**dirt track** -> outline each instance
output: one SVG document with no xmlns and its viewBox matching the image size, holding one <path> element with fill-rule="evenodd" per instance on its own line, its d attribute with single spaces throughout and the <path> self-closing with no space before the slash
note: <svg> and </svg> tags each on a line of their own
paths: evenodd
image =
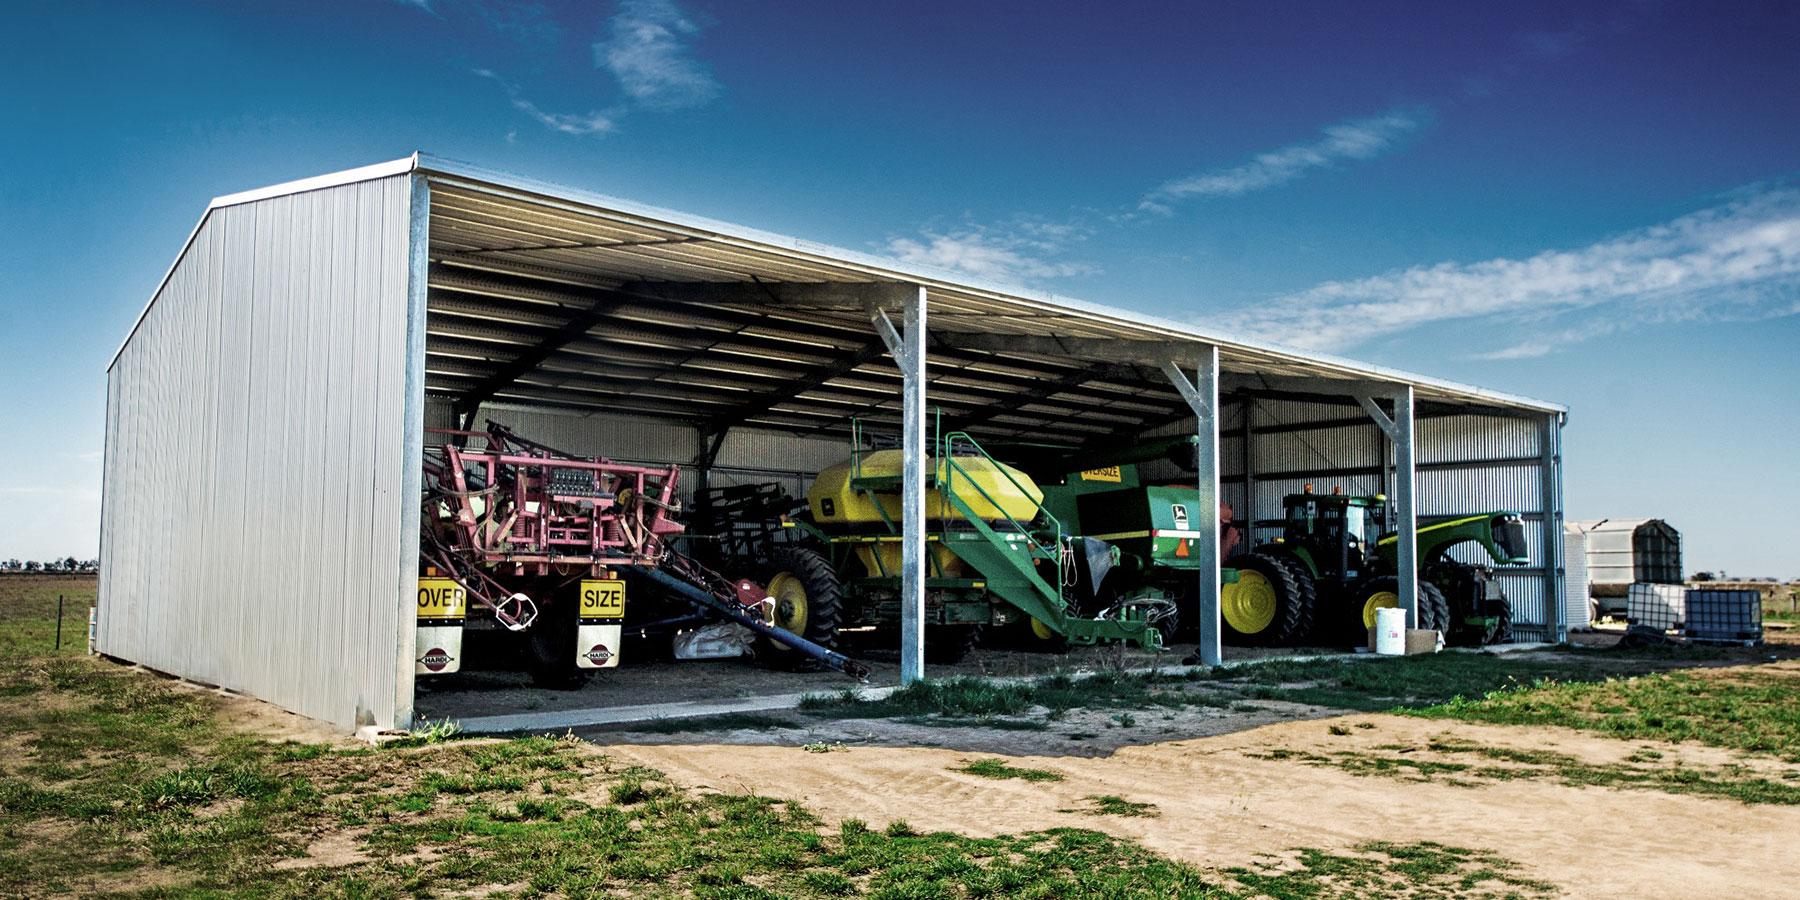
<svg viewBox="0 0 1800 900">
<path fill-rule="evenodd" d="M 791 746 L 679 745 L 605 747 L 615 758 L 661 769 L 682 786 L 794 798 L 831 821 L 855 817 L 878 827 L 899 818 L 920 829 L 987 835 L 1068 825 L 1102 829 L 1176 858 L 1211 867 L 1241 866 L 1297 847 L 1343 850 L 1366 841 L 1431 841 L 1492 851 L 1523 864 L 1530 875 L 1563 886 L 1573 897 L 1791 897 L 1800 881 L 1800 858 L 1791 852 L 1792 835 L 1800 832 L 1800 808 L 1673 795 L 1654 791 L 1569 787 L 1546 780 L 1502 781 L 1471 787 L 1352 775 L 1340 769 L 1253 757 L 1275 750 L 1326 753 L 1450 737 L 1526 749 L 1550 749 L 1601 765 L 1644 746 L 1696 765 L 1735 761 L 1733 754 L 1706 748 L 1614 740 L 1561 729 L 1498 728 L 1382 715 L 1355 715 L 1340 721 L 1375 725 L 1333 736 L 1329 721 L 1288 722 L 1215 737 L 1123 748 L 1108 758 L 1018 757 L 1009 763 L 1059 772 L 1067 780 L 1048 784 L 989 779 L 951 771 L 979 755 L 929 748 L 866 747 L 812 754 Z M 1158 806 L 1157 818 L 1114 818 L 1067 812 L 1089 795 L 1113 795 Z"/>
</svg>

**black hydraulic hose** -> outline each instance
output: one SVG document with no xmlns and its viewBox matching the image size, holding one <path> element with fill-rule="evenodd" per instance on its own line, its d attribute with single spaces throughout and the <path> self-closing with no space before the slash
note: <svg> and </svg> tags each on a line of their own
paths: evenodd
<svg viewBox="0 0 1800 900">
<path fill-rule="evenodd" d="M 644 576 L 700 606 L 717 613 L 761 635 L 786 646 L 806 657 L 859 680 L 865 680 L 871 672 L 866 665 L 776 626 L 764 622 L 744 612 L 739 608 L 688 582 L 660 569 L 644 569 Z"/>
</svg>

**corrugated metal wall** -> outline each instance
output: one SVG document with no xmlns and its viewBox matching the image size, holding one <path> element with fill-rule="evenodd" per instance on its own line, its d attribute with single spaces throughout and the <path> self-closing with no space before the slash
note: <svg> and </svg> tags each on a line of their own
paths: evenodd
<svg viewBox="0 0 1800 900">
<path fill-rule="evenodd" d="M 1379 428 L 1355 405 L 1259 398 L 1225 406 L 1221 439 L 1221 497 L 1234 505 L 1240 525 L 1255 517 L 1254 544 L 1280 537 L 1283 498 L 1311 484 L 1322 493 L 1340 485 L 1349 494 L 1391 493 L 1392 450 Z M 1502 585 L 1513 604 L 1520 639 L 1550 639 L 1556 629 L 1545 626 L 1555 615 L 1546 603 L 1545 561 L 1557 554 L 1546 546 L 1545 499 L 1548 494 L 1542 480 L 1543 440 L 1537 419 L 1480 415 L 1418 417 L 1416 432 L 1418 513 L 1422 518 L 1464 515 L 1505 508 L 1523 515 L 1531 561 L 1527 566 L 1498 568 Z M 1242 417 L 1247 410 L 1252 428 L 1249 460 L 1243 458 Z M 1454 557 L 1473 563 L 1486 554 L 1470 545 L 1452 551 Z M 1191 432 L 1195 420 L 1189 419 L 1151 433 L 1157 435 Z M 1246 461 L 1249 468 L 1254 504 L 1244 504 Z"/>
<path fill-rule="evenodd" d="M 682 465 L 691 469 L 683 473 L 679 492 L 684 502 L 691 502 L 697 479 L 691 468 L 703 450 L 695 427 L 663 420 L 492 404 L 483 406 L 478 418 L 502 423 L 526 437 L 570 453 L 603 456 L 622 462 Z M 789 433 L 740 428 L 731 430 L 719 451 L 710 478 L 715 486 L 777 482 L 791 495 L 801 498 L 815 473 L 849 457 L 848 441 L 800 437 Z M 451 409 L 448 400 L 434 397 L 427 402 L 427 424 L 433 427 L 451 427 Z"/>
<path fill-rule="evenodd" d="M 402 524 L 417 500 L 403 495 L 408 306 L 409 178 L 398 176 L 214 209 L 206 219 L 109 372 L 98 638 L 100 651 L 183 677 L 238 690 L 336 725 L 408 726 L 411 713 L 410 667 L 399 667 L 412 626 L 402 613 Z"/>
</svg>

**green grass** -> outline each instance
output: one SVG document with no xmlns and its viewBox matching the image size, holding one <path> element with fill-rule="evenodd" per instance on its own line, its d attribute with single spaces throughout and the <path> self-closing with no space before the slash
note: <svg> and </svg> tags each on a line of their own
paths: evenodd
<svg viewBox="0 0 1800 900">
<path fill-rule="evenodd" d="M 1083 799 L 1090 801 L 1092 805 L 1088 808 L 1078 808 L 1062 809 L 1058 812 L 1125 817 L 1152 818 L 1160 816 L 1156 806 L 1152 803 L 1129 801 L 1115 795 L 1087 795 Z"/>
<path fill-rule="evenodd" d="M 0 574 L 0 656 L 43 656 L 55 653 L 66 656 L 84 655 L 86 651 L 88 610 L 97 597 L 97 578 L 92 574 L 37 574 Z M 56 650 L 58 596 L 64 599 L 60 650 Z"/>
<path fill-rule="evenodd" d="M 438 740 L 374 749 L 264 740 L 222 726 L 219 698 L 99 660 L 0 653 L 0 733 L 17 743 L 0 768 L 0 896 L 133 896 L 147 898 L 420 898 L 489 893 L 507 897 L 865 898 L 1249 898 L 1244 878 L 1317 897 L 1355 897 L 1355 889 L 1336 883 L 1344 865 L 1303 867 L 1295 872 L 1219 876 L 1156 855 L 1129 841 L 1086 829 L 1061 828 L 989 838 L 923 832 L 899 820 L 875 830 L 852 820 L 831 828 L 797 804 L 763 797 L 685 791 L 655 770 L 615 765 L 591 746 L 574 739 Z M 356 850 L 327 868 L 307 865 L 307 848 L 322 839 Z M 979 775 L 1040 779 L 1053 774 L 982 759 L 968 768 Z M 1089 797 L 1098 815 L 1150 815 L 1152 808 L 1116 797 Z M 1414 887 L 1423 890 L 1445 876 L 1421 873 Z"/>
<path fill-rule="evenodd" d="M 799 709 L 815 716 L 837 718 L 903 718 L 917 720 L 932 716 L 957 723 L 978 721 L 995 728 L 1001 717 L 1024 717 L 1038 711 L 1051 720 L 1074 709 L 1116 709 L 1123 710 L 1178 709 L 1188 706 L 1225 706 L 1231 701 L 1212 691 L 1193 688 L 1188 677 L 1102 672 L 1079 678 L 1060 673 L 1031 681 L 1001 682 L 966 676 L 916 682 L 879 699 L 868 699 L 855 690 L 805 696 Z"/>
<path fill-rule="evenodd" d="M 1254 713 L 1262 708 L 1246 700 L 1276 700 L 1364 711 L 1422 708 L 1546 682 L 1587 682 L 1718 659 L 1721 651 L 1708 648 L 1624 652 L 1563 650 L 1556 654 L 1521 653 L 1504 656 L 1456 653 L 1373 659 L 1276 660 L 1180 675 L 1102 672 L 1079 678 L 1063 673 L 1029 681 L 995 681 L 967 676 L 918 682 L 874 700 L 855 689 L 803 697 L 801 711 L 824 719 L 893 718 L 920 725 L 1040 730 L 1075 709 L 1106 710 L 1111 727 L 1129 728 L 1138 724 L 1133 712 L 1207 706 Z"/>
<path fill-rule="evenodd" d="M 1332 708 L 1369 711 L 1421 708 L 1545 682 L 1584 682 L 1720 658 L 1720 651 L 1708 648 L 1625 652 L 1562 650 L 1555 654 L 1517 653 L 1502 656 L 1468 653 L 1445 653 L 1393 658 L 1322 659 L 1300 661 L 1278 660 L 1213 671 L 1204 676 L 1254 698 L 1305 703 Z"/>
<path fill-rule="evenodd" d="M 987 778 L 998 779 L 1017 779 L 1034 782 L 1059 782 L 1064 780 L 1064 776 L 1053 771 L 1013 766 L 998 758 L 990 758 L 976 761 L 952 770 Z"/>
<path fill-rule="evenodd" d="M 1328 755 L 1287 749 L 1252 755 L 1264 759 L 1297 761 L 1311 766 L 1337 768 L 1357 776 L 1376 776 L 1413 781 L 1443 781 L 1458 786 L 1476 788 L 1500 781 L 1547 780 L 1568 786 L 1644 790 L 1722 798 L 1749 804 L 1800 805 L 1800 772 L 1792 772 L 1790 778 L 1774 779 L 1742 765 L 1704 766 L 1657 763 L 1662 757 L 1647 758 L 1636 752 L 1615 763 L 1591 763 L 1554 751 L 1491 746 L 1439 739 L 1422 748 L 1387 745 L 1369 751 L 1332 751 Z M 1419 750 L 1431 750 L 1433 755 L 1419 755 Z"/>
<path fill-rule="evenodd" d="M 1555 896 L 1560 893 L 1554 885 L 1521 876 L 1517 864 L 1491 854 L 1429 842 L 1402 845 L 1384 842 L 1373 842 L 1357 846 L 1355 854 L 1339 854 L 1313 850 L 1301 851 L 1297 866 L 1287 868 L 1273 867 L 1235 868 L 1225 870 L 1256 896 L 1282 900 L 1344 900 L 1348 898 L 1395 896 L 1418 898 L 1522 898 Z"/>
<path fill-rule="evenodd" d="M 1491 692 L 1412 711 L 1419 716 L 1506 725 L 1558 726 L 1587 730 L 1622 739 L 1692 742 L 1774 756 L 1800 763 L 1800 679 L 1788 674 L 1738 670 L 1728 673 L 1675 672 L 1591 683 L 1542 682 L 1527 689 Z"/>
</svg>

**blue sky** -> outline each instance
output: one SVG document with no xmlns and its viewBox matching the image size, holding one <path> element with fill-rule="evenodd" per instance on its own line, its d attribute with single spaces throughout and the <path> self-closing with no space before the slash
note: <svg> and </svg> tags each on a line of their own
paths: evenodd
<svg viewBox="0 0 1800 900">
<path fill-rule="evenodd" d="M 1679 3 L 1343 4 L 667 2 L 537 3 L 502 0 L 362 0 L 312 3 L 12 4 L 0 43 L 0 422 L 0 558 L 95 553 L 105 364 L 211 196 L 424 151 L 818 241 L 925 262 L 1568 404 L 1567 491 L 1570 518 L 1665 516 L 1688 536 L 1688 568 L 1798 577 L 1800 353 L 1800 5 Z"/>
</svg>

